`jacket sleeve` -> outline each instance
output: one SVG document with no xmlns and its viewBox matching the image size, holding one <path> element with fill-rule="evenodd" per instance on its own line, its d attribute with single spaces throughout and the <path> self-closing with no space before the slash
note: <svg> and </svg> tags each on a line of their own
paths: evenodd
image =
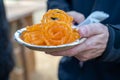
<svg viewBox="0 0 120 80">
<path fill-rule="evenodd" d="M 68 5 L 70 5 L 70 1 L 66 0 L 48 0 L 47 3 L 47 10 L 50 9 L 56 9 L 54 8 L 60 9 L 65 11 L 69 11 L 70 10 L 70 6 Z"/>
<path fill-rule="evenodd" d="M 113 61 L 117 63 L 120 63 L 120 25 L 107 25 L 109 30 L 109 37 L 106 49 L 103 54 L 100 58 L 101 60 L 109 62 L 113 62 Z"/>
</svg>

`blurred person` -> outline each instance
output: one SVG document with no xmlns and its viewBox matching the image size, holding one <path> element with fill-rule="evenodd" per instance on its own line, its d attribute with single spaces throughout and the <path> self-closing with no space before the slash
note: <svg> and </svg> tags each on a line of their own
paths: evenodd
<svg viewBox="0 0 120 80">
<path fill-rule="evenodd" d="M 13 67 L 13 63 L 12 52 L 12 47 L 9 37 L 9 33 L 10 35 L 9 30 L 10 30 L 9 27 L 8 22 L 6 18 L 5 10 L 3 2 L 3 0 L 0 0 L 0 80 L 8 80 L 9 75 Z"/>
<path fill-rule="evenodd" d="M 87 38 L 87 40 L 81 44 L 71 49 L 63 51 L 58 52 L 54 52 L 48 53 L 55 56 L 64 56 L 61 60 L 59 65 L 59 69 L 58 74 L 59 80 L 120 80 L 120 0 L 48 0 L 47 3 L 48 9 L 52 9 L 56 8 L 61 9 L 65 11 L 70 15 L 73 17 L 75 22 L 78 23 L 82 22 L 91 12 L 96 11 L 104 11 L 104 12 L 109 14 L 110 16 L 109 18 L 105 20 L 101 23 L 90 24 L 82 26 L 79 29 L 79 31 L 81 35 L 81 37 Z M 84 65 L 80 64 L 80 61 L 84 61 Z"/>
</svg>

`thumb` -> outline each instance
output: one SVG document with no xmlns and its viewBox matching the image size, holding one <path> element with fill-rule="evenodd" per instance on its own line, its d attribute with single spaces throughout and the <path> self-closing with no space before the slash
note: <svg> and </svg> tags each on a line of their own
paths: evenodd
<svg viewBox="0 0 120 80">
<path fill-rule="evenodd" d="M 69 15 L 73 17 L 75 22 L 79 23 L 83 21 L 84 21 L 85 18 L 83 14 L 81 13 L 79 13 L 75 11 L 72 11 L 68 12 L 68 16 Z"/>
<path fill-rule="evenodd" d="M 104 29 L 103 26 L 105 26 L 99 23 L 93 23 L 95 24 L 83 25 L 85 26 L 80 26 L 79 30 L 78 30 L 81 36 L 82 37 L 86 37 L 84 38 L 90 37 L 94 35 L 96 35 L 104 33 Z"/>
</svg>

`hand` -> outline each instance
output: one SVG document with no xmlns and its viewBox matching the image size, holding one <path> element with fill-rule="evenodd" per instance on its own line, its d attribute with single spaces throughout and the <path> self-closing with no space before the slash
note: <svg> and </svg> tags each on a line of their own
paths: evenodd
<svg viewBox="0 0 120 80">
<path fill-rule="evenodd" d="M 105 49 L 107 44 L 109 35 L 108 30 L 108 28 L 104 25 L 100 23 L 94 23 L 96 24 L 91 24 L 83 26 L 81 26 L 79 30 L 81 37 L 87 38 L 87 40 L 81 44 L 80 44 L 77 46 L 71 49 L 63 51 L 58 52 L 54 52 L 50 53 L 51 55 L 58 56 L 75 56 L 78 60 L 83 61 L 84 61 L 95 58 L 99 56 L 101 56 Z"/>
<path fill-rule="evenodd" d="M 78 48 L 79 49 L 81 50 L 78 50 L 78 54 L 75 55 L 75 57 L 81 61 L 85 61 L 91 59 L 101 56 L 105 49 L 107 45 L 109 35 L 108 28 L 104 25 L 100 23 L 94 23 L 96 24 L 85 25 L 87 26 L 80 27 L 79 31 L 82 37 L 86 37 L 88 39 L 83 43 L 81 44 L 76 47 L 76 52 Z"/>
<path fill-rule="evenodd" d="M 79 23 L 85 20 L 85 18 L 83 14 L 81 13 L 79 13 L 75 11 L 71 11 L 67 13 L 69 14 L 68 15 L 72 16 L 74 18 L 74 22 Z"/>
</svg>

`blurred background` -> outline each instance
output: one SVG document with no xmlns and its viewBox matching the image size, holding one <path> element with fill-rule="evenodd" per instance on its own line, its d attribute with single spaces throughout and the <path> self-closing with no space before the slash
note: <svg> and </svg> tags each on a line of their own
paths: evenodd
<svg viewBox="0 0 120 80">
<path fill-rule="evenodd" d="M 7 18 L 10 24 L 11 34 L 10 32 L 11 38 L 11 40 L 13 44 L 14 51 L 13 55 L 14 53 L 15 66 L 10 76 L 10 80 L 58 80 L 57 77 L 57 73 L 59 61 L 61 57 L 56 57 L 49 55 L 44 54 L 44 52 L 33 51 L 24 47 L 20 45 L 14 40 L 13 36 L 15 31 L 19 29 L 28 25 L 30 25 L 34 24 L 39 23 L 43 15 L 46 11 L 46 0 L 4 0 L 5 6 L 6 8 Z"/>
</svg>

